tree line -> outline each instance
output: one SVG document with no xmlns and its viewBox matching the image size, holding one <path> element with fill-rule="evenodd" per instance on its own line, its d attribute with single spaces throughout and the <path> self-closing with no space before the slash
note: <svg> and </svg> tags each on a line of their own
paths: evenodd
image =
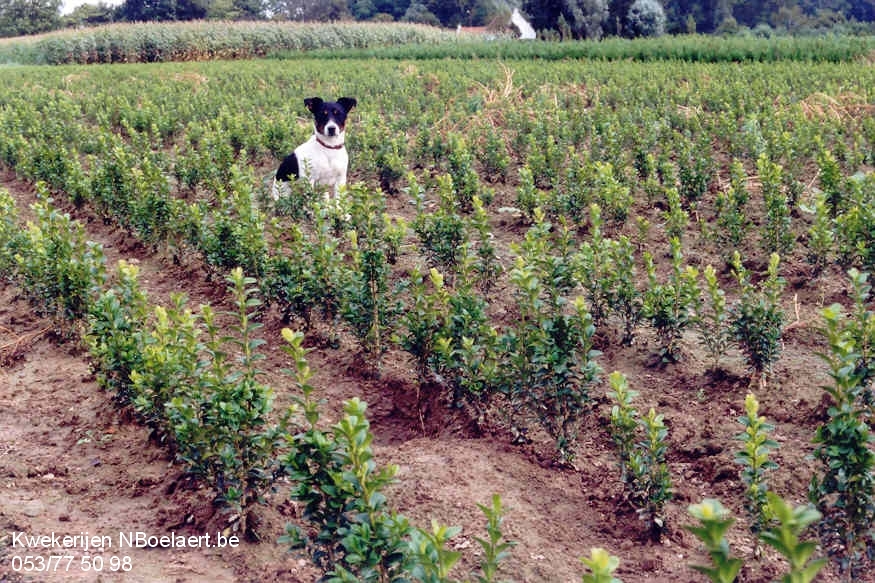
<svg viewBox="0 0 875 583">
<path fill-rule="evenodd" d="M 675 33 L 734 33 L 747 30 L 762 34 L 856 27 L 875 22 L 875 0 L 575 0 L 125 0 L 117 7 L 104 2 L 80 6 L 69 15 L 60 15 L 62 0 L 6 0 L 0 4 L 0 37 L 27 35 L 69 27 L 116 22 L 194 20 L 199 19 L 320 21 L 367 20 L 418 22 L 444 27 L 469 26 L 506 27 L 512 10 L 518 7 L 544 38 L 598 39 L 608 35 L 630 37 Z"/>
</svg>

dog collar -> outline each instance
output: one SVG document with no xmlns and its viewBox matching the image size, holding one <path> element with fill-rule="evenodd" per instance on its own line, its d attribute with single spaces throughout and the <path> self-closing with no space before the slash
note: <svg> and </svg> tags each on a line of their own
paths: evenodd
<svg viewBox="0 0 875 583">
<path fill-rule="evenodd" d="M 322 147 L 333 150 L 338 150 L 343 148 L 344 147 L 344 143 L 342 143 L 338 145 L 329 145 L 324 142 L 319 138 L 317 136 L 316 140 Z"/>
</svg>

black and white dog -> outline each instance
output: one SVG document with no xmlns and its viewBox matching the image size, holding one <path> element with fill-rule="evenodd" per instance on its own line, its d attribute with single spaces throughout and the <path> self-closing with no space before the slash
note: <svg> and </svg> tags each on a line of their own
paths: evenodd
<svg viewBox="0 0 875 583">
<path fill-rule="evenodd" d="M 278 169 L 273 182 L 272 195 L 275 201 L 283 194 L 284 184 L 298 178 L 308 179 L 311 185 L 329 187 L 334 196 L 338 195 L 340 187 L 346 184 L 348 165 L 348 155 L 345 145 L 345 128 L 348 113 L 358 104 L 355 98 L 341 97 L 335 102 L 327 102 L 320 98 L 314 97 L 304 99 L 305 106 L 313 114 L 315 133 L 309 140 L 296 148 L 294 152 L 285 157 Z"/>
</svg>

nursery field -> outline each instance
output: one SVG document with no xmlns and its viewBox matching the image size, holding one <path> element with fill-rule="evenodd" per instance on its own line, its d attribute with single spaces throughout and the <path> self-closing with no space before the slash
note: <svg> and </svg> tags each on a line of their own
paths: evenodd
<svg viewBox="0 0 875 583">
<path fill-rule="evenodd" d="M 94 556 L 101 556 L 101 581 L 141 581 L 469 581 L 568 582 L 612 570 L 595 546 L 620 559 L 613 576 L 625 581 L 747 581 L 874 581 L 875 459 L 870 436 L 875 317 L 866 274 L 875 268 L 875 75 L 870 59 L 836 62 L 711 63 L 503 59 L 298 58 L 279 60 L 5 68 L 0 84 L 0 581 L 96 580 Z M 313 132 L 303 98 L 357 98 L 347 129 L 351 187 L 336 201 L 302 184 L 276 203 L 269 198 L 269 180 L 280 160 Z M 23 556 L 49 553 L 21 545 L 20 533 L 113 536 L 113 545 L 98 555 L 73 544 L 69 572 L 26 572 Z M 204 548 L 119 548 L 119 532 L 235 537 L 239 544 Z M 718 499 L 735 520 L 721 548 L 722 518 L 704 499 Z M 724 565 L 723 576 L 691 567 Z"/>
</svg>

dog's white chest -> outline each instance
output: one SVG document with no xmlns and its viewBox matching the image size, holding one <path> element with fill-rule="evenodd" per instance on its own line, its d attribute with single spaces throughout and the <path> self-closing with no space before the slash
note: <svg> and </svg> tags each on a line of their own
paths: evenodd
<svg viewBox="0 0 875 583">
<path fill-rule="evenodd" d="M 309 180 L 311 184 L 334 187 L 345 184 L 348 164 L 348 154 L 345 147 L 336 148 L 328 147 L 318 142 L 315 136 L 294 150 L 298 159 L 301 177 Z"/>
</svg>

